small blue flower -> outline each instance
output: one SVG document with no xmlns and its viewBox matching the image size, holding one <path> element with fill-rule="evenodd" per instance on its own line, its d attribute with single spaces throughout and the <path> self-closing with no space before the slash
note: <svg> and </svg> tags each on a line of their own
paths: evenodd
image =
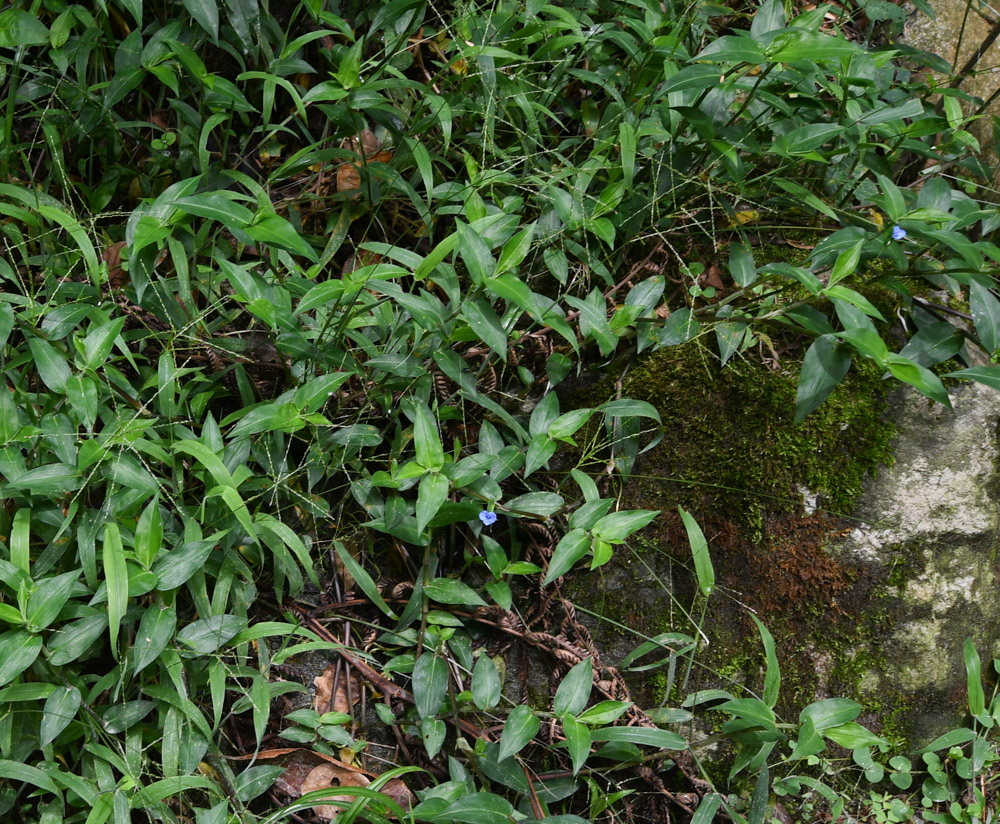
<svg viewBox="0 0 1000 824">
<path fill-rule="evenodd" d="M 898 241 L 907 238 L 907 232 L 903 228 L 898 225 L 895 225 L 892 230 L 892 238 Z"/>
<path fill-rule="evenodd" d="M 497 521 L 498 517 L 494 512 L 484 510 L 479 513 L 479 519 L 485 526 L 489 526 L 493 524 Z"/>
</svg>

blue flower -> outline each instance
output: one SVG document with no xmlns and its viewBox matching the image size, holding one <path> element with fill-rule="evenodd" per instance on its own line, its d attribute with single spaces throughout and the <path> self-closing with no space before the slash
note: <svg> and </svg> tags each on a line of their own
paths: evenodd
<svg viewBox="0 0 1000 824">
<path fill-rule="evenodd" d="M 903 228 L 898 225 L 895 225 L 892 230 L 892 238 L 898 241 L 907 238 L 907 232 Z"/>
<path fill-rule="evenodd" d="M 489 526 L 493 524 L 497 521 L 498 517 L 494 512 L 484 510 L 479 513 L 479 519 L 485 526 Z"/>
</svg>

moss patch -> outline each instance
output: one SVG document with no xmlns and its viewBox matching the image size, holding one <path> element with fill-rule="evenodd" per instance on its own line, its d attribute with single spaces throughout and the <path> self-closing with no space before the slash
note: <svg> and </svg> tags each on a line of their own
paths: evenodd
<svg viewBox="0 0 1000 824">
<path fill-rule="evenodd" d="M 732 686 L 735 680 L 758 690 L 763 682 L 763 648 L 745 606 L 754 608 L 776 638 L 783 677 L 782 704 L 793 717 L 803 705 L 832 689 L 855 694 L 869 663 L 840 667 L 850 650 L 862 645 L 877 630 L 878 616 L 866 616 L 873 587 L 857 565 L 831 557 L 824 548 L 833 534 L 849 525 L 841 514 L 850 511 L 868 474 L 892 459 L 891 442 L 896 430 L 885 416 L 888 407 L 885 382 L 875 366 L 858 362 L 825 404 L 799 425 L 793 424 L 798 364 L 775 370 L 755 359 L 734 361 L 722 369 L 713 353 L 697 341 L 659 351 L 635 364 L 622 383 L 620 395 L 646 401 L 658 408 L 664 424 L 662 444 L 638 458 L 633 474 L 621 492 L 621 508 L 660 509 L 664 514 L 645 532 L 645 540 L 632 557 L 623 548 L 601 573 L 576 578 L 572 599 L 648 636 L 671 630 L 696 636 L 701 605 L 689 570 L 690 550 L 676 507 L 682 505 L 696 516 L 708 539 L 718 585 L 702 629 L 709 640 L 687 685 L 674 681 L 675 691 Z M 662 703 L 665 683 L 648 672 L 632 680 L 640 702 Z M 613 652 L 627 651 L 641 641 L 606 623 L 597 642 Z M 596 405 L 617 393 L 611 380 L 594 385 L 576 405 Z"/>
</svg>

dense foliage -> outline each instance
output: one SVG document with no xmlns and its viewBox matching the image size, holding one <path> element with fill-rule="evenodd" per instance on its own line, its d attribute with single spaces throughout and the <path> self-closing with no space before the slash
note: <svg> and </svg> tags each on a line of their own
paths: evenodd
<svg viewBox="0 0 1000 824">
<path fill-rule="evenodd" d="M 836 774 L 862 774 L 875 786 L 863 808 L 880 820 L 975 821 L 987 813 L 983 770 L 997 757 L 988 736 L 1000 709 L 984 697 L 975 649 L 966 649 L 972 721 L 911 758 L 884 755 L 888 742 L 856 723 L 862 707 L 844 698 L 815 702 L 790 724 L 774 715 L 781 684 L 774 644 L 764 624 L 765 682 L 686 696 L 699 648 L 697 623 L 640 644 L 624 666 L 669 673 L 668 708 L 636 707 L 620 674 L 600 658 L 559 584 L 577 566 L 599 567 L 658 513 L 620 509 L 614 485 L 658 439 L 659 414 L 650 404 L 615 395 L 590 408 L 562 409 L 557 387 L 586 369 L 624 368 L 635 354 L 698 339 L 723 362 L 769 352 L 801 371 L 795 416 L 801 421 L 864 358 L 941 404 L 949 404 L 943 373 L 1000 387 L 1000 368 L 970 360 L 1000 347 L 1000 303 L 994 291 L 1000 211 L 984 201 L 986 150 L 966 127 L 983 114 L 976 100 L 931 78 L 948 64 L 912 49 L 868 42 L 884 9 L 819 6 L 799 14 L 776 0 L 754 8 L 591 0 L 435 4 L 133 0 L 84 5 L 45 0 L 0 11 L 0 67 L 5 103 L 0 140 L 0 372 L 0 537 L 0 815 L 11 821 L 162 821 L 399 820 L 466 822 L 621 820 L 765 821 L 776 793 L 805 811 L 845 807 Z M 499 653 L 513 638 L 562 678 L 552 697 L 522 695 Z M 700 601 L 689 614 L 701 615 L 715 585 L 709 547 L 694 518 L 682 510 Z M 712 784 L 700 761 L 709 742 L 733 744 L 729 785 Z M 766 237 L 805 249 L 797 263 L 762 257 Z M 315 655 L 329 655 L 316 700 L 303 673 Z M 291 778 L 294 756 L 311 768 L 312 784 Z"/>
</svg>

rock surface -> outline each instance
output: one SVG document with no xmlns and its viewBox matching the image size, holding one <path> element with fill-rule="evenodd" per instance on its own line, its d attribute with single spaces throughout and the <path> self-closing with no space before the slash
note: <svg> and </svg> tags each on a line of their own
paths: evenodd
<svg viewBox="0 0 1000 824">
<path fill-rule="evenodd" d="M 910 391 L 900 390 L 894 398 L 893 413 L 898 432 L 894 466 L 882 468 L 866 490 L 855 514 L 860 520 L 850 533 L 830 546 L 834 556 L 853 558 L 871 570 L 869 574 L 885 581 L 884 591 L 891 616 L 891 635 L 870 641 L 879 648 L 880 672 L 870 671 L 859 685 L 863 695 L 884 695 L 888 689 L 910 699 L 915 738 L 931 735 L 950 724 L 964 694 L 963 642 L 972 637 L 984 662 L 1000 654 L 1000 592 L 996 587 L 1000 501 L 998 497 L 998 461 L 997 422 L 1000 417 L 1000 393 L 975 383 L 952 390 L 954 413 Z"/>
<path fill-rule="evenodd" d="M 901 42 L 927 52 L 939 55 L 958 72 L 973 63 L 974 69 L 959 87 L 964 91 L 987 102 L 1000 88 L 1000 37 L 985 49 L 981 48 L 1000 19 L 999 15 L 987 5 L 968 3 L 963 0 L 928 0 L 936 15 L 936 20 L 916 11 L 911 14 L 903 30 Z M 984 148 L 992 143 L 990 120 L 987 116 L 969 126 Z M 1000 101 L 994 99 L 985 114 L 1000 114 Z M 962 107 L 967 116 L 973 113 L 973 107 L 966 102 Z M 995 164 L 995 158 L 986 161 Z"/>
<path fill-rule="evenodd" d="M 693 669 L 680 659 L 673 674 L 663 666 L 630 674 L 633 693 L 642 706 L 676 705 L 694 690 L 716 688 L 757 692 L 763 687 L 763 650 L 751 613 L 759 617 L 775 637 L 783 677 L 778 712 L 790 720 L 815 699 L 840 696 L 856 699 L 868 710 L 861 721 L 917 748 L 956 724 L 967 710 L 963 647 L 966 637 L 974 641 L 988 674 L 992 657 L 1000 657 L 999 559 L 1000 487 L 997 424 L 1000 419 L 1000 392 L 972 383 L 952 387 L 953 412 L 904 387 L 895 389 L 887 401 L 877 395 L 887 387 L 878 369 L 859 370 L 803 425 L 791 422 L 796 375 L 772 372 L 750 362 L 726 367 L 702 366 L 695 345 L 690 350 L 666 350 L 633 367 L 628 394 L 651 402 L 660 410 L 666 430 L 662 443 L 639 458 L 633 477 L 621 491 L 620 508 L 660 509 L 664 514 L 605 567 L 577 575 L 569 585 L 568 597 L 608 620 L 591 620 L 591 629 L 606 661 L 619 661 L 642 640 L 668 631 L 702 639 Z M 706 608 L 692 576 L 690 548 L 676 508 L 679 503 L 696 516 L 707 537 L 718 584 Z"/>
</svg>

